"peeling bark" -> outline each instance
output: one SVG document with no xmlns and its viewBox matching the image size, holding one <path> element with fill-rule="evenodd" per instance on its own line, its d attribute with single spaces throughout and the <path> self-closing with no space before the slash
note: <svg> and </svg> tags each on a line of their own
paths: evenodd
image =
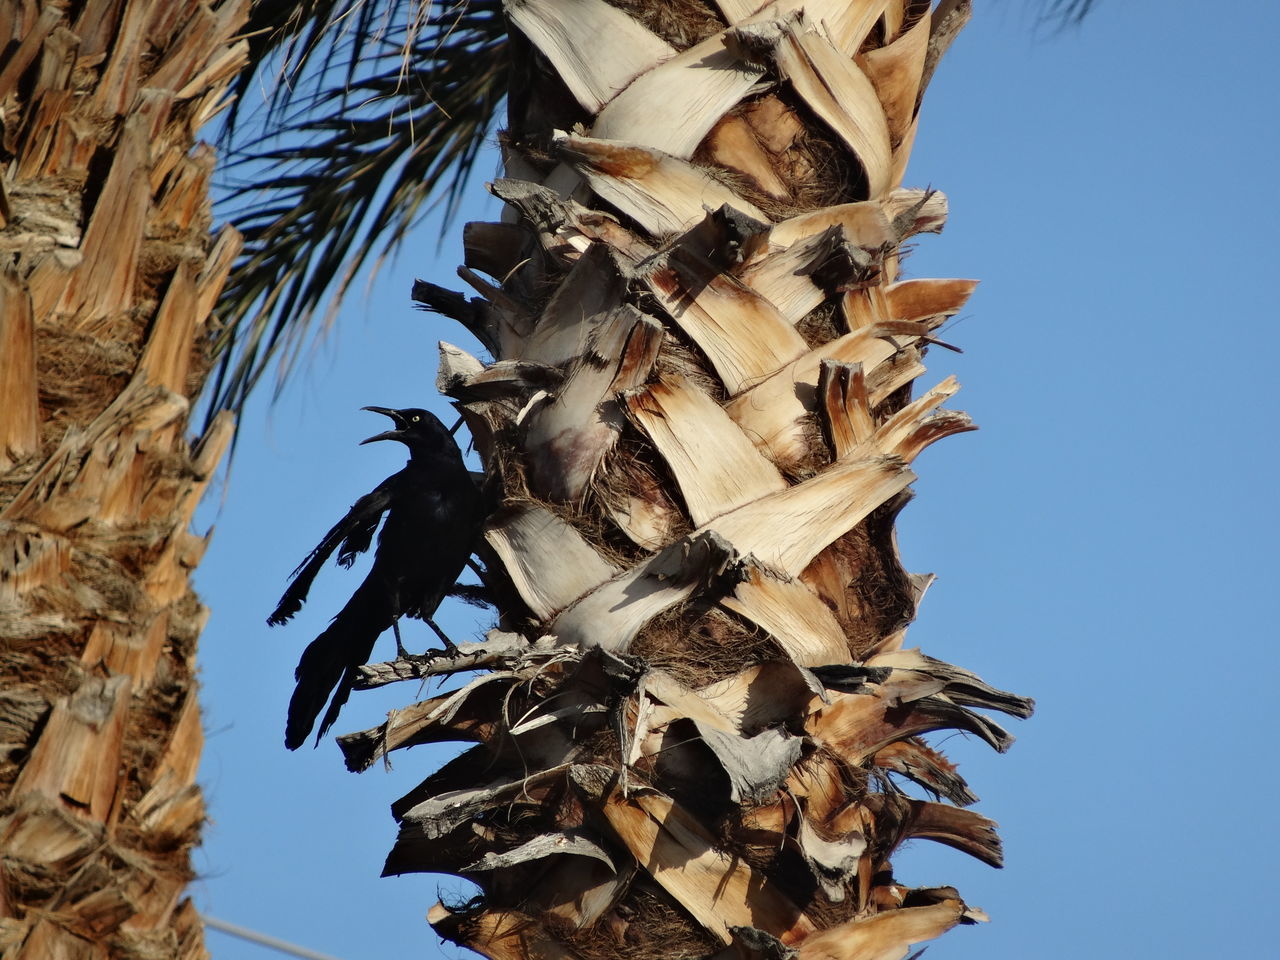
<svg viewBox="0 0 1280 960">
<path fill-rule="evenodd" d="M 891 0 L 783 0 L 763 8 L 749 0 L 669 5 L 593 0 L 511 0 L 506 10 L 525 39 L 515 76 L 560 75 L 521 93 L 505 144 L 508 176 L 491 187 L 508 205 L 505 224 L 470 227 L 466 258 L 502 282 L 472 283 L 482 300 L 427 290 L 431 304 L 485 335 L 486 361 L 444 348 L 441 385 L 458 403 L 504 500 L 487 529 L 487 581 L 499 598 L 497 632 L 451 656 L 365 667 L 367 685 L 487 668 L 462 689 L 392 713 L 385 725 L 340 739 L 353 769 L 414 743 L 453 739 L 471 746 L 392 806 L 401 828 L 387 872 L 450 870 L 474 879 L 483 896 L 463 910 L 435 906 L 429 916 L 440 935 L 494 958 L 719 957 L 903 958 L 916 943 L 984 917 L 949 888 L 914 888 L 893 878 L 893 853 L 910 837 L 940 841 L 996 866 L 1002 855 L 993 822 L 963 807 L 976 799 L 952 764 L 925 739 L 935 731 L 966 730 L 1003 752 L 1013 739 L 981 710 L 1029 716 L 1031 701 L 993 688 L 972 674 L 902 646 L 931 575 L 906 573 L 897 552 L 892 523 L 910 497 L 911 463 L 932 441 L 974 428 L 966 415 L 943 407 L 959 388 L 953 377 L 911 397 L 940 324 L 963 307 L 974 281 L 902 277 L 901 244 L 946 223 L 946 196 L 900 185 L 941 30 L 923 4 Z M 572 131 L 541 129 L 531 104 L 567 91 L 591 119 Z M 936 800 L 907 799 L 898 778 L 926 789 Z"/>
<path fill-rule="evenodd" d="M 0 835 L 6 861 L 0 879 L 0 949 L 16 958 L 206 958 L 201 924 L 184 892 L 206 810 L 195 778 L 202 742 L 195 678 L 195 642 L 206 616 L 188 582 L 206 544 L 188 531 L 192 513 L 231 437 L 232 423 L 224 415 L 194 444 L 185 434 L 188 412 L 209 365 L 207 321 L 240 245 L 234 230 L 211 237 L 208 189 L 213 153 L 194 134 L 221 105 L 230 79 L 246 65 L 247 43 L 236 37 L 249 11 L 245 0 L 217 4 L 92 0 L 75 8 L 48 6 L 32 20 L 33 4 L 0 2 L 0 31 L 17 30 L 0 71 L 2 191 L 0 309 L 0 666 L 3 670 Z"/>
</svg>

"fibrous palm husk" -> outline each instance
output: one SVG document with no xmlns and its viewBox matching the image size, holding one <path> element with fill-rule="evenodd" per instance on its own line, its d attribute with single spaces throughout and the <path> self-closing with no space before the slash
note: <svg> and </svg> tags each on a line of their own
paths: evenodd
<svg viewBox="0 0 1280 960">
<path fill-rule="evenodd" d="M 932 838 L 999 866 L 1002 852 L 991 821 L 962 807 L 975 799 L 952 765 L 923 738 L 934 731 L 965 730 L 1003 752 L 1013 738 L 979 709 L 1028 716 L 1032 702 L 989 686 L 971 673 L 902 647 L 906 629 L 931 578 L 903 570 L 891 530 L 926 445 L 974 426 L 964 414 L 941 407 L 959 388 L 953 377 L 910 397 L 941 324 L 965 305 L 973 281 L 903 279 L 903 241 L 944 226 L 945 196 L 901 186 L 925 81 L 941 51 L 926 3 L 886 0 L 668 5 L 577 0 L 511 0 L 507 12 L 521 40 L 517 75 L 536 78 L 513 110 L 504 144 L 512 177 L 492 186 L 508 204 L 505 225 L 472 226 L 468 261 L 498 270 L 482 302 L 449 308 L 485 333 L 489 363 L 450 350 L 442 385 L 473 426 L 486 470 L 504 484 L 505 501 L 486 526 L 487 579 L 504 598 L 491 639 L 438 659 L 365 668 L 368 685 L 486 666 L 492 672 L 342 741 L 354 768 L 414 743 L 454 739 L 474 745 L 393 807 L 402 827 L 387 872 L 454 870 L 477 882 L 483 895 L 466 908 L 434 909 L 440 933 L 490 957 L 733 956 L 901 958 L 913 944 L 984 916 L 949 888 L 913 889 L 893 879 L 891 857 L 907 838 Z M 590 117 L 572 130 L 548 129 L 530 103 L 560 96 Z M 473 241 L 484 235 L 501 242 L 491 257 Z M 937 799 L 908 797 L 909 781 Z"/>
</svg>

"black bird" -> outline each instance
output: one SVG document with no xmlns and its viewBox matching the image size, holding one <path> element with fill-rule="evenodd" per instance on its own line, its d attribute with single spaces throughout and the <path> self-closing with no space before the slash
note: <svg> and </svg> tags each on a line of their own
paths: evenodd
<svg viewBox="0 0 1280 960">
<path fill-rule="evenodd" d="M 465 465 L 457 444 L 444 424 L 426 409 L 410 408 L 399 410 L 373 406 L 362 408 L 391 417 L 396 427 L 362 441 L 398 440 L 410 448 L 408 465 L 357 501 L 291 575 L 292 581 L 267 622 L 272 625 L 284 624 L 301 608 L 316 574 L 336 548 L 338 563 L 348 568 L 369 545 L 381 519 L 386 515 L 369 574 L 326 630 L 305 649 L 295 673 L 297 685 L 289 705 L 285 743 L 291 751 L 304 743 L 327 700 L 333 695 L 316 736 L 316 744 L 334 722 L 349 695 L 357 668 L 369 661 L 376 640 L 389 626 L 395 630 L 398 652 L 404 656 L 397 620 L 405 615 L 422 619 L 432 627 L 449 650 L 457 649 L 430 618 L 467 563 L 484 517 L 481 495 Z"/>
</svg>

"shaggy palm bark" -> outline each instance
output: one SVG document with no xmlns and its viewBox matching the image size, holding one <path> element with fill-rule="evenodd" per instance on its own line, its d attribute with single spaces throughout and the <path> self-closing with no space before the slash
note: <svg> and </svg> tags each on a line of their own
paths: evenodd
<svg viewBox="0 0 1280 960">
<path fill-rule="evenodd" d="M 893 873 L 894 851 L 910 837 L 938 840 L 999 866 L 1000 840 L 956 769 L 923 736 L 935 730 L 963 730 L 1004 751 L 1012 738 L 974 707 L 1028 716 L 1031 703 L 905 645 L 905 633 L 931 577 L 906 573 L 894 545 L 893 519 L 909 499 L 913 459 L 934 440 L 973 428 L 966 416 L 940 407 L 958 388 L 950 377 L 912 399 L 934 331 L 970 296 L 973 281 L 900 278 L 903 241 L 944 226 L 944 196 L 901 186 L 924 86 L 968 7 L 888 0 L 735 0 L 605 4 L 603 0 L 510 0 L 513 58 L 505 178 L 491 187 L 507 204 L 504 222 L 470 224 L 462 275 L 479 299 L 420 283 L 414 296 L 464 324 L 493 355 L 489 364 L 442 344 L 440 388 L 458 402 L 500 501 L 484 535 L 485 580 L 499 611 L 498 629 L 452 658 L 368 666 L 365 685 L 484 669 L 462 688 L 392 714 L 383 727 L 340 738 L 350 769 L 363 769 L 391 750 L 441 740 L 475 744 L 392 806 L 401 827 L 386 872 L 449 871 L 475 881 L 483 895 L 466 905 L 436 905 L 428 916 L 439 934 L 492 958 L 703 957 L 901 958 L 916 943 L 983 916 L 952 888 L 918 888 Z"/>
<path fill-rule="evenodd" d="M 11 958 L 205 958 L 202 929 L 185 890 L 205 808 L 194 781 L 202 740 L 194 671 L 195 642 L 206 615 L 187 582 L 206 544 L 188 532 L 191 515 L 230 436 L 231 422 L 222 416 L 194 448 L 185 435 L 188 411 L 209 366 L 206 323 L 240 244 L 234 230 L 210 239 L 209 182 L 213 153 L 194 136 L 224 102 L 227 82 L 246 64 L 246 45 L 234 39 L 247 16 L 248 0 L 212 4 L 193 0 L 99 0 L 42 7 L 28 0 L 0 1 L 0 252 L 0 671 L 0 952 Z"/>
</svg>

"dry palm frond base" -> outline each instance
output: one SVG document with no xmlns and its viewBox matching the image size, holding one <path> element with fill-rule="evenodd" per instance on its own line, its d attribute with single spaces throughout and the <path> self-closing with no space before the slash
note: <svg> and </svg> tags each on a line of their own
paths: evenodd
<svg viewBox="0 0 1280 960">
<path fill-rule="evenodd" d="M 211 314 L 241 240 L 231 227 L 212 235 L 208 188 L 215 156 L 195 135 L 223 107 L 231 80 L 247 63 L 248 0 L 211 4 L 141 0 L 44 5 L 0 0 L 0 338 L 0 726 L 0 953 L 15 960 L 104 957 L 195 960 L 205 957 L 201 923 L 185 892 L 205 810 L 195 779 L 202 741 L 195 677 L 195 642 L 206 615 L 188 584 L 206 541 L 190 532 L 191 518 L 233 433 L 229 414 L 215 414 L 202 440 L 190 441 L 187 417 L 210 366 Z"/>
<path fill-rule="evenodd" d="M 911 496 L 912 463 L 926 446 L 974 425 L 944 405 L 959 389 L 953 377 L 914 391 L 939 327 L 966 304 L 973 282 L 903 277 L 904 244 L 945 224 L 946 197 L 901 186 L 925 79 L 947 38 L 932 31 L 928 4 L 890 0 L 679 3 L 611 5 L 600 0 L 512 0 L 516 74 L 530 84 L 515 98 L 504 144 L 508 176 L 491 187 L 508 205 L 503 223 L 471 225 L 462 277 L 479 297 L 422 284 L 421 302 L 465 324 L 492 354 L 486 361 L 443 344 L 440 386 L 462 410 L 501 502 L 484 531 L 485 582 L 498 610 L 496 630 L 452 655 L 365 667 L 362 686 L 467 672 L 462 687 L 392 713 L 384 725 L 339 739 L 352 770 L 421 742 L 462 741 L 468 749 L 392 806 L 401 828 L 385 872 L 450 871 L 473 880 L 483 893 L 471 904 L 435 907 L 429 918 L 442 935 L 493 958 L 693 957 L 894 960 L 955 925 L 985 919 L 952 888 L 914 888 L 893 873 L 893 853 L 913 837 L 944 843 L 998 867 L 1003 854 L 991 820 L 964 808 L 976 799 L 954 766 L 928 740 L 934 732 L 963 731 L 1003 752 L 1013 740 L 986 712 L 1028 717 L 1032 702 L 906 646 L 906 631 L 932 578 L 903 569 L 893 523 Z M 555 130 L 537 104 L 570 97 L 583 120 Z"/>
</svg>

